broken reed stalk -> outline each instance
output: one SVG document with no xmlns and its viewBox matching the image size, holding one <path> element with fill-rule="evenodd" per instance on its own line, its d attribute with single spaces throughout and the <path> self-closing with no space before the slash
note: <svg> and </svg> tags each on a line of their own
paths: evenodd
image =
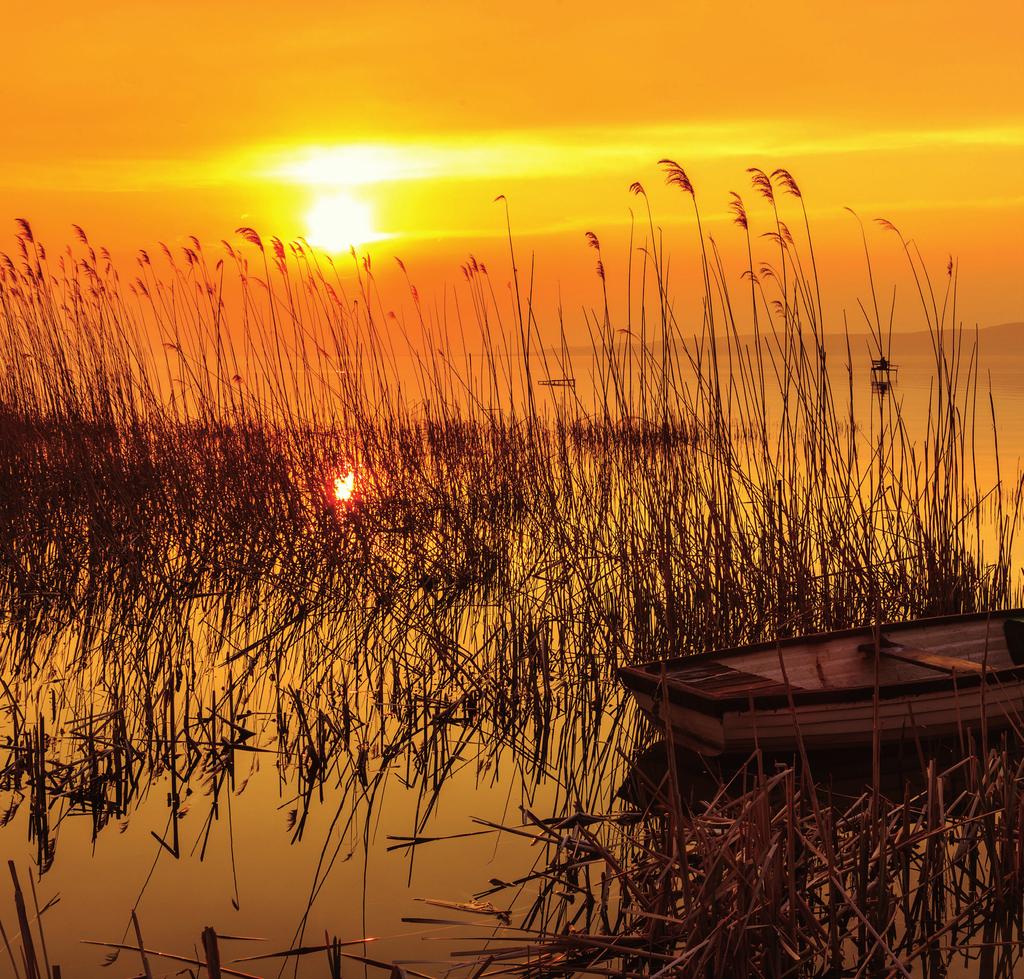
<svg viewBox="0 0 1024 979">
<path fill-rule="evenodd" d="M 138 944 L 138 949 L 145 979 L 154 979 L 153 975 L 146 952 L 141 930 L 137 915 L 134 908 L 131 913 L 132 924 Z"/>
<path fill-rule="evenodd" d="M 26 904 L 13 860 L 8 860 L 8 866 L 13 885 L 14 902 L 22 944 L 22 958 L 26 973 L 26 979 L 44 979 L 49 970 L 42 972 L 35 951 L 35 944 L 29 921 Z"/>
</svg>

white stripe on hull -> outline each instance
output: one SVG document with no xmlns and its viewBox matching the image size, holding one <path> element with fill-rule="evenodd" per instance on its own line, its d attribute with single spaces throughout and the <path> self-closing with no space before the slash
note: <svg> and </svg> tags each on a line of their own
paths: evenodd
<svg viewBox="0 0 1024 979">
<path fill-rule="evenodd" d="M 794 748 L 799 737 L 808 749 L 872 743 L 877 711 L 873 699 L 847 703 L 837 702 L 798 706 L 795 711 L 786 708 L 725 713 L 721 719 L 677 704 L 659 705 L 659 713 L 666 710 L 675 736 L 684 744 L 708 754 L 752 751 L 756 745 L 766 749 Z M 914 694 L 899 698 L 879 699 L 877 709 L 879 739 L 884 742 L 913 738 L 944 737 L 957 734 L 962 727 L 977 728 L 984 717 L 989 728 L 1018 724 L 1024 729 L 1024 684 L 1018 681 L 988 687 L 982 704 L 982 687 Z M 654 715 L 651 697 L 636 693 L 640 706 L 664 724 L 664 715 Z"/>
</svg>

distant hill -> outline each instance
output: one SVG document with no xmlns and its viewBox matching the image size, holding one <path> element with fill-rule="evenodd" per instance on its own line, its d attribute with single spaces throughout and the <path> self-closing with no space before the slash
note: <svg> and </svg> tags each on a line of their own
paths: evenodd
<svg viewBox="0 0 1024 979">
<path fill-rule="evenodd" d="M 1009 322 L 977 329 L 977 334 L 980 353 L 983 358 L 1008 355 L 1024 356 L 1024 322 Z M 894 330 L 891 338 L 892 346 L 890 351 L 892 358 L 925 356 L 933 353 L 934 341 L 930 332 L 926 330 L 902 331 Z M 877 344 L 868 332 L 849 333 L 849 348 L 856 359 L 877 353 Z M 823 339 L 828 356 L 846 355 L 847 335 L 840 333 L 827 333 Z M 975 330 L 965 325 L 962 334 L 965 354 L 973 345 Z M 743 344 L 753 344 L 753 335 L 741 335 L 740 339 Z M 947 330 L 942 337 L 948 346 L 952 338 L 952 331 Z"/>
<path fill-rule="evenodd" d="M 1024 322 L 1010 322 L 977 329 L 977 336 L 980 354 L 984 358 L 1009 355 L 1024 356 Z M 907 332 L 893 332 L 891 357 L 927 355 L 933 351 L 933 337 L 926 329 Z M 875 344 L 869 334 L 850 335 L 850 347 L 856 354 L 868 349 L 874 350 Z M 965 351 L 974 345 L 975 329 L 965 326 L 962 335 Z M 845 348 L 845 336 L 826 339 L 826 348 L 831 352 L 838 347 Z M 952 331 L 948 331 L 943 335 L 947 345 L 952 340 Z"/>
<path fill-rule="evenodd" d="M 1009 322 L 984 328 L 980 332 L 984 342 L 988 343 L 993 342 L 1010 345 L 1024 352 L 1024 322 Z"/>
<path fill-rule="evenodd" d="M 1003 356 L 1024 357 L 1024 320 L 980 327 L 977 332 L 981 357 Z M 927 330 L 901 331 L 893 330 L 891 358 L 926 356 L 933 351 L 933 338 Z M 849 333 L 848 343 L 852 354 L 858 359 L 878 353 L 875 341 L 868 332 Z M 825 334 L 824 344 L 828 357 L 846 358 L 847 334 L 830 332 Z M 570 356 L 590 355 L 594 350 L 589 344 L 568 346 Z M 965 325 L 962 334 L 966 352 L 973 345 L 975 329 Z M 661 339 L 656 335 L 647 342 L 648 349 L 653 353 L 661 349 Z M 751 346 L 755 340 L 753 334 L 740 334 L 739 339 L 742 346 Z M 624 349 L 628 339 L 621 333 L 616 336 L 616 349 Z M 556 357 L 560 352 L 558 348 L 548 347 L 545 352 Z M 726 342 L 724 334 L 719 332 L 720 351 L 725 348 Z M 694 336 L 683 331 L 680 336 L 689 344 Z M 635 337 L 631 344 L 636 351 L 641 346 Z M 948 330 L 943 337 L 948 343 L 952 335 Z M 771 338 L 762 334 L 762 343 L 769 343 Z"/>
</svg>

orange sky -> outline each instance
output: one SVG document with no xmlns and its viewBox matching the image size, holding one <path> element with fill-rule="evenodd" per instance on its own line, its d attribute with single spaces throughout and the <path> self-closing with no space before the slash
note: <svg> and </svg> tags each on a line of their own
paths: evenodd
<svg viewBox="0 0 1024 979">
<path fill-rule="evenodd" d="M 991 3 L 663 3 L 623 4 L 520 0 L 516 4 L 460 3 L 109 2 L 6 5 L 1 76 L 5 121 L 0 170 L 1 248 L 13 237 L 13 217 L 31 218 L 38 236 L 54 245 L 68 241 L 72 220 L 125 257 L 157 241 L 180 242 L 190 233 L 215 242 L 245 223 L 271 234 L 313 236 L 308 212 L 319 204 L 339 240 L 358 232 L 377 262 L 401 254 L 426 288 L 458 280 L 458 265 L 469 252 L 500 263 L 504 215 L 492 199 L 506 193 L 520 246 L 537 252 L 538 278 L 570 305 L 596 302 L 593 266 L 582 232 L 601 235 L 613 291 L 625 258 L 631 180 L 641 179 L 682 265 L 695 247 L 687 202 L 662 183 L 655 161 L 669 155 L 687 167 L 715 238 L 739 246 L 725 207 L 729 190 L 740 190 L 758 215 L 744 168 L 787 166 L 800 181 L 810 206 L 826 283 L 837 305 L 848 305 L 864 284 L 856 226 L 842 206 L 894 219 L 940 269 L 951 251 L 961 260 L 962 312 L 983 324 L 1024 318 L 1024 115 L 1020 95 L 1024 87 L 1024 7 L 1018 1 Z M 879 259 L 899 278 L 891 239 L 872 231 Z"/>
</svg>

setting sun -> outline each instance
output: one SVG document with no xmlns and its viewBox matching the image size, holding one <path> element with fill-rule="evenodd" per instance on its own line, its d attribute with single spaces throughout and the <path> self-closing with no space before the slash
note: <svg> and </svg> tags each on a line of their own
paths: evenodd
<svg viewBox="0 0 1024 979">
<path fill-rule="evenodd" d="M 343 191 L 319 194 L 305 215 L 308 241 L 331 252 L 339 252 L 383 238 L 374 228 L 372 210 L 369 204 Z"/>
</svg>

